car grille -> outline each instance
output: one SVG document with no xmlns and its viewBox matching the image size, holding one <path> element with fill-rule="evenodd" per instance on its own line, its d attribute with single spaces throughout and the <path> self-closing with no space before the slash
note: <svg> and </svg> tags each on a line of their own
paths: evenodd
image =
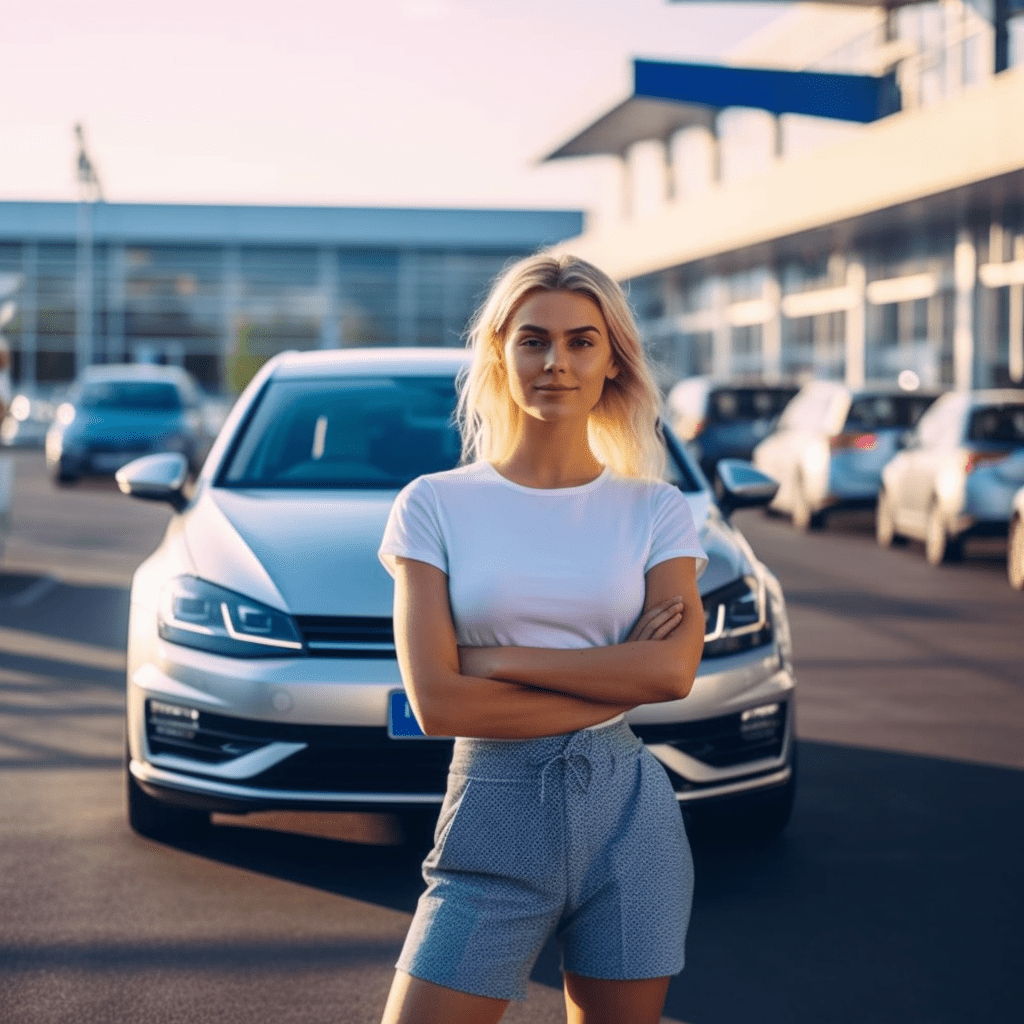
<svg viewBox="0 0 1024 1024">
<path fill-rule="evenodd" d="M 647 744 L 667 744 L 708 765 L 717 768 L 731 767 L 766 758 L 778 758 L 782 753 L 785 732 L 787 704 L 781 703 L 777 714 L 752 724 L 743 722 L 741 712 L 693 722 L 658 724 L 632 725 L 633 731 Z M 674 781 L 679 777 L 670 772 Z"/>
<path fill-rule="evenodd" d="M 392 658 L 395 654 L 393 627 L 391 617 L 344 616 L 324 616 L 303 615 L 294 617 L 310 655 L 319 657 L 342 658 Z"/>
<path fill-rule="evenodd" d="M 443 794 L 454 741 L 447 739 L 394 740 L 383 727 L 301 725 L 255 721 L 201 712 L 196 720 L 184 723 L 166 722 L 152 710 L 160 704 L 151 700 L 147 709 L 147 741 L 153 754 L 174 754 L 210 764 L 220 763 L 276 741 L 304 743 L 308 746 L 244 783 L 268 790 L 301 790 L 319 792 L 346 792 Z"/>
<path fill-rule="evenodd" d="M 381 727 L 303 725 L 246 720 L 202 712 L 193 721 L 174 721 L 154 712 L 160 702 L 149 701 L 147 709 L 147 741 L 153 754 L 174 754 L 209 764 L 222 763 L 276 741 L 306 743 L 307 747 L 245 782 L 260 789 L 336 792 L 443 794 L 454 741 L 447 739 L 395 740 Z M 782 755 L 787 705 L 782 702 L 776 715 L 745 724 L 740 713 L 692 722 L 632 726 L 637 736 L 647 744 L 668 744 L 712 767 L 724 768 Z M 666 768 L 676 790 L 695 788 L 692 783 Z M 199 764 L 195 773 L 203 774 Z"/>
</svg>

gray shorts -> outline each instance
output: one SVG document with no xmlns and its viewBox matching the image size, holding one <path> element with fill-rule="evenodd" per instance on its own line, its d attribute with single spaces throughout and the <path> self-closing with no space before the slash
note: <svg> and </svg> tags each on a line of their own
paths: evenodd
<svg viewBox="0 0 1024 1024">
<path fill-rule="evenodd" d="M 564 969 L 586 977 L 622 980 L 672 976 L 682 969 L 693 887 L 692 861 L 679 807 L 664 770 L 623 721 L 603 728 L 523 741 L 457 740 L 433 848 L 422 868 L 428 887 L 420 899 L 397 968 L 416 977 L 460 991 L 502 999 L 525 999 L 527 980 L 542 947 L 552 931 L 557 934 Z"/>
</svg>

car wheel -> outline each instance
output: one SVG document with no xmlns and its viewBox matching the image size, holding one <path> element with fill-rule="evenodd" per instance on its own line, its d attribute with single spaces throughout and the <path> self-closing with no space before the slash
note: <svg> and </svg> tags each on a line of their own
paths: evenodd
<svg viewBox="0 0 1024 1024">
<path fill-rule="evenodd" d="M 54 485 L 61 488 L 71 486 L 77 483 L 79 479 L 79 476 L 62 472 L 55 472 L 52 477 Z"/>
<path fill-rule="evenodd" d="M 763 794 L 733 799 L 720 806 L 688 811 L 693 838 L 733 844 L 747 844 L 767 841 L 780 834 L 786 827 L 791 817 L 795 797 L 797 776 L 795 759 L 790 779 L 782 786 Z"/>
<path fill-rule="evenodd" d="M 927 516 L 925 544 L 925 557 L 929 564 L 936 566 L 958 560 L 962 555 L 962 543 L 950 537 L 937 502 L 933 502 L 929 508 Z"/>
<path fill-rule="evenodd" d="M 821 529 L 825 524 L 825 513 L 820 510 L 814 510 L 808 498 L 802 477 L 798 476 L 794 479 L 791 515 L 792 524 L 797 531 L 804 532 Z"/>
<path fill-rule="evenodd" d="M 885 548 L 905 543 L 905 539 L 896 532 L 895 522 L 891 502 L 884 489 L 880 491 L 876 508 L 876 539 L 879 546 Z"/>
<path fill-rule="evenodd" d="M 1015 515 L 1010 524 L 1007 549 L 1007 572 L 1010 586 L 1019 591 L 1024 590 L 1024 522 L 1020 515 Z"/>
<path fill-rule="evenodd" d="M 148 838 L 169 841 L 186 838 L 200 834 L 210 826 L 210 817 L 208 813 L 163 803 L 155 799 L 145 792 L 132 775 L 126 764 L 127 816 L 130 827 L 138 834 Z"/>
</svg>

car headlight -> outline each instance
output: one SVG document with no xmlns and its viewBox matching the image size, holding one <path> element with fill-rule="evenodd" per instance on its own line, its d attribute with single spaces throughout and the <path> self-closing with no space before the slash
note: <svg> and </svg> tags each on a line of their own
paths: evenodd
<svg viewBox="0 0 1024 1024">
<path fill-rule="evenodd" d="M 705 619 L 705 638 L 703 658 L 713 658 L 738 653 L 769 644 L 772 639 L 772 630 L 764 584 L 757 576 L 747 575 L 703 596 Z"/>
<path fill-rule="evenodd" d="M 278 657 L 302 654 L 306 650 L 291 616 L 246 597 L 192 576 L 183 575 L 168 581 L 161 589 L 158 616 L 158 630 L 161 638 L 174 643 L 232 657 Z"/>
</svg>

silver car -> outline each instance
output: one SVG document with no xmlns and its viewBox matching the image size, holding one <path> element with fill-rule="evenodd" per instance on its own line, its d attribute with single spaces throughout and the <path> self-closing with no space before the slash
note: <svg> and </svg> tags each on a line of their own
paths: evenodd
<svg viewBox="0 0 1024 1024">
<path fill-rule="evenodd" d="M 882 469 L 897 450 L 900 437 L 913 426 L 937 396 L 934 392 L 904 391 L 889 385 L 870 385 L 856 389 L 832 381 L 814 381 L 805 385 L 785 408 L 774 431 L 753 450 L 753 463 L 780 483 L 772 508 L 790 514 L 794 527 L 800 530 L 823 528 L 829 510 L 839 508 L 870 508 L 876 504 Z"/>
<path fill-rule="evenodd" d="M 168 501 L 177 509 L 159 549 L 139 567 L 132 584 L 127 667 L 128 814 L 132 827 L 143 834 L 169 837 L 207 824 L 210 811 L 240 813 L 271 808 L 397 811 L 413 821 L 436 813 L 444 792 L 452 741 L 421 737 L 404 695 L 392 634 L 392 582 L 375 555 L 395 493 L 417 475 L 455 466 L 461 447 L 451 420 L 456 376 L 468 358 L 462 350 L 392 349 L 287 353 L 270 360 L 235 404 L 189 496 L 184 457 L 167 453 L 137 460 L 117 473 L 121 490 L 141 498 Z M 707 634 L 703 661 L 691 694 L 684 700 L 639 707 L 628 718 L 668 771 L 680 803 L 741 832 L 766 835 L 783 828 L 794 794 L 794 681 L 788 623 L 780 586 L 727 518 L 732 506 L 764 504 L 776 488 L 748 463 L 726 461 L 719 470 L 723 496 L 717 505 L 706 479 L 674 438 L 668 437 L 672 481 L 686 494 L 711 561 L 701 580 Z"/>
<path fill-rule="evenodd" d="M 1006 536 L 1010 520 L 1014 495 L 1024 480 L 1024 391 L 1007 389 L 949 393 L 937 401 L 920 420 L 916 430 L 906 438 L 903 449 L 885 467 L 876 515 L 876 533 L 879 544 L 885 547 L 908 537 L 924 540 L 926 560 L 935 565 L 961 557 L 965 539 L 974 536 Z"/>
</svg>

